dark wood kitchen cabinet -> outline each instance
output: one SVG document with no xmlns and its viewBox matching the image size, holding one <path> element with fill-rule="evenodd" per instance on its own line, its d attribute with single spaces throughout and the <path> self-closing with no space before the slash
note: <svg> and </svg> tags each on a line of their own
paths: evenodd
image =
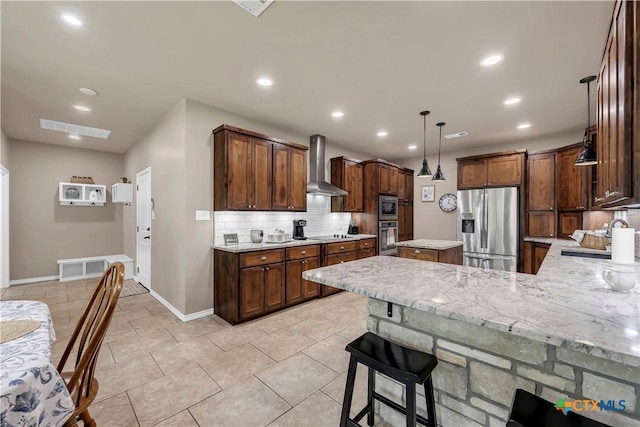
<svg viewBox="0 0 640 427">
<path fill-rule="evenodd" d="M 398 249 L 398 256 L 404 258 L 419 260 L 452 264 L 461 265 L 463 264 L 463 247 L 459 246 L 452 248 L 440 250 L 428 249 L 416 247 L 399 246 Z"/>
<path fill-rule="evenodd" d="M 551 211 L 549 212 L 529 212 L 528 219 L 528 236 L 533 237 L 555 237 L 555 223 L 556 217 L 555 212 Z"/>
<path fill-rule="evenodd" d="M 556 211 L 556 157 L 555 152 L 541 152 L 528 155 L 528 177 L 527 181 L 528 193 L 528 235 L 534 237 L 554 237 L 556 233 L 555 227 Z"/>
<path fill-rule="evenodd" d="M 245 320 L 276 310 L 284 305 L 284 263 L 279 263 L 256 267 L 245 268 L 240 270 L 240 301 L 239 316 L 240 320 Z"/>
<path fill-rule="evenodd" d="M 307 270 L 320 267 L 320 245 L 311 245 L 292 248 L 287 248 L 286 279 L 286 286 L 285 296 L 287 305 L 302 302 L 319 296 L 319 284 L 302 278 L 302 273 Z"/>
<path fill-rule="evenodd" d="M 640 73 L 639 62 L 640 14 L 638 2 L 617 0 L 614 6 L 612 17 L 600 67 L 597 78 L 597 185 L 595 199 L 595 204 L 603 207 L 622 206 L 640 203 L 640 183 L 637 176 L 640 172 L 639 110 L 638 77 Z"/>
<path fill-rule="evenodd" d="M 384 164 L 379 164 L 378 172 L 379 174 L 379 194 L 398 195 L 398 167 L 390 165 Z"/>
<path fill-rule="evenodd" d="M 214 137 L 214 210 L 275 210 L 306 211 L 306 155 L 307 147 L 247 130 L 227 125 L 222 125 L 213 131 Z"/>
<path fill-rule="evenodd" d="M 398 241 L 413 240 L 413 218 L 414 214 L 413 209 L 414 207 L 413 202 L 399 202 L 398 207 Z"/>
<path fill-rule="evenodd" d="M 363 206 L 363 167 L 359 161 L 342 157 L 331 158 L 331 184 L 332 184 L 348 192 L 346 196 L 337 196 L 331 198 L 331 212 L 362 212 Z"/>
<path fill-rule="evenodd" d="M 273 143 L 273 173 L 272 210 L 293 211 L 306 211 L 306 195 L 307 173 L 306 151 L 281 144 Z"/>
<path fill-rule="evenodd" d="M 399 196 L 399 200 L 406 202 L 406 203 L 414 201 L 414 171 L 407 168 L 403 168 L 399 177 L 399 183 L 403 176 L 404 178 L 404 197 Z"/>
<path fill-rule="evenodd" d="M 583 211 L 588 209 L 588 200 L 587 196 L 588 188 L 588 166 L 576 166 L 575 162 L 582 148 L 582 143 L 572 145 L 558 149 L 557 156 L 557 209 L 560 211 Z"/>
<path fill-rule="evenodd" d="M 537 274 L 538 271 L 543 261 L 547 254 L 550 247 L 550 244 L 539 243 L 535 242 L 524 242 L 524 268 L 523 272 L 530 274 Z"/>
<path fill-rule="evenodd" d="M 458 189 L 469 189 L 489 187 L 517 186 L 522 185 L 523 177 L 525 154 L 525 150 L 518 150 L 509 152 L 467 157 L 457 159 L 458 165 Z"/>
</svg>

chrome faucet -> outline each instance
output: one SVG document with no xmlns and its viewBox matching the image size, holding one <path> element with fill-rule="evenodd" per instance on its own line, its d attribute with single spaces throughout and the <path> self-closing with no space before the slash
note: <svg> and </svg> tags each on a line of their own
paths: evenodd
<svg viewBox="0 0 640 427">
<path fill-rule="evenodd" d="M 623 228 L 629 226 L 629 225 L 624 219 L 618 218 L 614 218 L 609 224 L 607 230 L 605 234 L 605 237 L 611 237 L 612 233 L 612 228 L 619 222 L 623 224 Z"/>
</svg>

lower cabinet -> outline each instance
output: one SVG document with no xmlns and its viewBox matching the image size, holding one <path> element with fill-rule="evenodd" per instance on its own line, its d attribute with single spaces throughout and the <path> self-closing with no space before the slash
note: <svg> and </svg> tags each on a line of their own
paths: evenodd
<svg viewBox="0 0 640 427">
<path fill-rule="evenodd" d="M 445 263 L 460 265 L 463 263 L 463 246 L 443 250 L 439 250 L 411 247 L 398 247 L 398 256 L 404 258 L 426 261 Z"/>
<path fill-rule="evenodd" d="M 244 320 L 249 319 L 275 310 L 283 306 L 285 302 L 284 275 L 284 263 L 279 263 L 257 267 L 245 268 L 240 270 L 240 296 L 239 319 Z"/>
<path fill-rule="evenodd" d="M 524 242 L 524 273 L 533 274 L 537 274 L 538 271 L 550 247 L 550 244 L 539 243 L 535 242 Z"/>
<path fill-rule="evenodd" d="M 319 284 L 314 282 L 309 281 L 302 278 L 302 273 L 307 270 L 320 267 L 320 259 L 317 255 L 316 257 L 290 261 L 286 262 L 286 282 L 285 299 L 287 305 L 293 304 L 317 297 L 319 294 Z"/>
</svg>

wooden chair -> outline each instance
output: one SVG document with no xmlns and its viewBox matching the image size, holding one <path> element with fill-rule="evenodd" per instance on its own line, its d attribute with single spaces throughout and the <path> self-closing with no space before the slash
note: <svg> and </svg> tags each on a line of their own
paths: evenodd
<svg viewBox="0 0 640 427">
<path fill-rule="evenodd" d="M 76 408 L 70 418 L 65 422 L 64 426 L 77 426 L 78 417 L 82 420 L 85 426 L 96 426 L 95 420 L 90 416 L 88 408 L 97 395 L 99 386 L 94 374 L 100 349 L 108 328 L 120 294 L 124 279 L 124 265 L 119 262 L 115 262 L 105 271 L 100 280 L 75 328 L 57 368 L 61 375 L 73 400 Z M 74 370 L 69 372 L 63 372 L 64 366 L 75 347 L 77 351 Z"/>
</svg>

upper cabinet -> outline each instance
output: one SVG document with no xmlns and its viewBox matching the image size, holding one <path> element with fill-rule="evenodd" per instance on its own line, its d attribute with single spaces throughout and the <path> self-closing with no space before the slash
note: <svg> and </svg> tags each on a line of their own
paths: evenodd
<svg viewBox="0 0 640 427">
<path fill-rule="evenodd" d="M 398 167 L 390 165 L 383 164 L 379 164 L 378 168 L 379 178 L 379 193 L 383 194 L 394 195 L 398 195 Z"/>
<path fill-rule="evenodd" d="M 342 157 L 331 158 L 331 184 L 332 184 L 348 192 L 346 196 L 337 196 L 331 198 L 331 208 L 332 212 L 362 212 L 363 208 L 363 167 L 359 161 Z"/>
<path fill-rule="evenodd" d="M 306 210 L 306 153 L 307 147 L 227 125 L 222 125 L 214 130 L 214 210 L 277 210 L 302 211 Z"/>
<path fill-rule="evenodd" d="M 106 201 L 106 185 L 59 182 L 59 201 L 61 205 L 70 206 L 103 206 Z"/>
<path fill-rule="evenodd" d="M 462 158 L 457 158 L 458 166 L 458 189 L 469 189 L 487 187 L 516 186 L 522 185 L 525 155 L 525 149 L 502 154 L 492 154 Z"/>
<path fill-rule="evenodd" d="M 639 64 L 639 33 L 640 29 L 639 10 L 640 6 L 634 1 L 622 1 L 618 0 L 615 4 L 601 64 L 597 78 L 597 180 L 595 203 L 604 207 L 623 206 L 640 203 L 640 181 L 638 177 L 640 170 L 639 112 L 638 85 Z"/>
<path fill-rule="evenodd" d="M 553 211 L 555 207 L 555 166 L 556 158 L 554 153 L 545 153 L 543 154 L 533 154 L 529 156 L 529 178 L 528 182 L 529 196 L 529 210 L 536 211 Z"/>
<path fill-rule="evenodd" d="M 413 175 L 414 171 L 410 169 L 405 168 L 398 171 L 398 198 L 400 202 L 413 202 L 413 187 L 414 189 L 413 180 L 414 176 Z"/>
<path fill-rule="evenodd" d="M 557 156 L 557 209 L 560 211 L 583 211 L 588 209 L 588 200 L 587 196 L 588 190 L 588 171 L 589 167 L 580 166 L 576 166 L 575 162 L 582 148 L 582 144 L 577 144 L 570 146 L 558 149 Z"/>
</svg>

